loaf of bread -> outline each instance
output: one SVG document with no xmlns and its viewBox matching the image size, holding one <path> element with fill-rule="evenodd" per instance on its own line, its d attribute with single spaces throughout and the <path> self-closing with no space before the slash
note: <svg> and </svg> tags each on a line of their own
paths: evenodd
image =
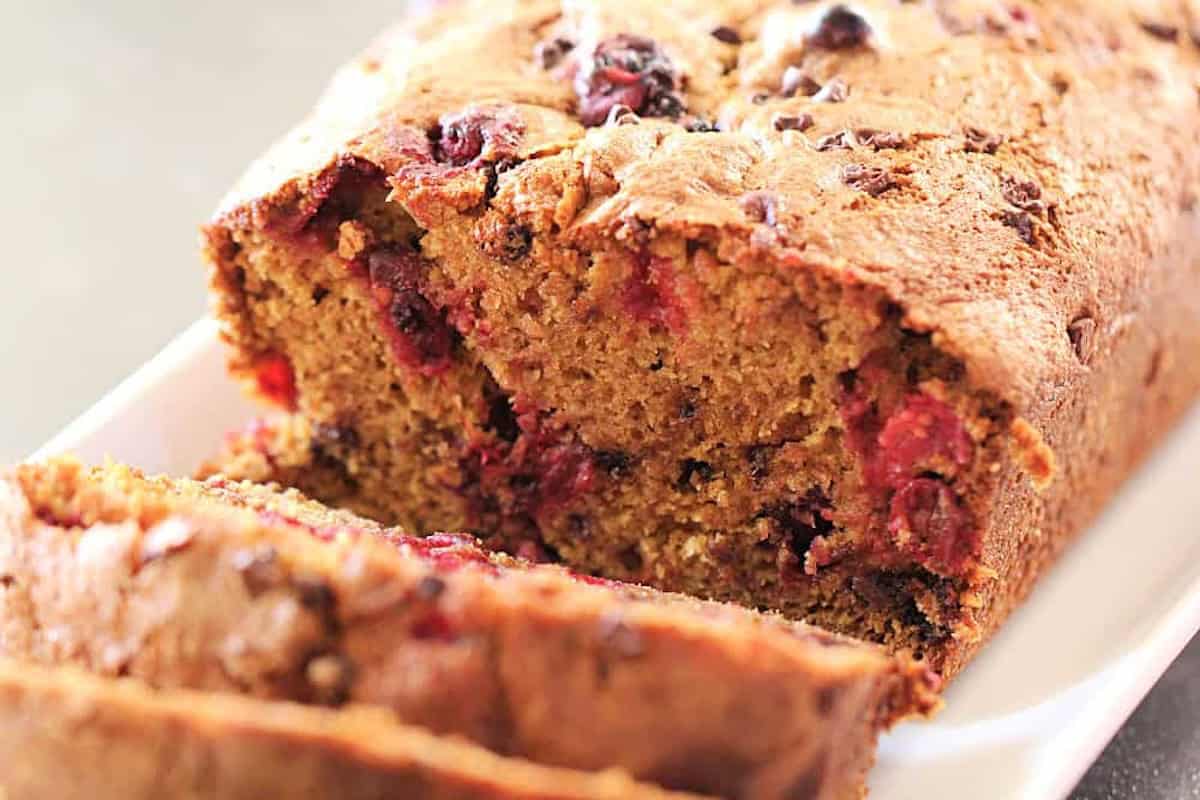
<svg viewBox="0 0 1200 800">
<path fill-rule="evenodd" d="M 1118 0 L 793 2 L 789 0 L 483 0 L 456 3 L 388 34 L 341 72 L 314 114 L 251 169 L 206 230 L 215 302 L 237 375 L 297 418 L 264 426 L 235 442 L 217 469 L 270 471 L 312 493 L 416 530 L 467 529 L 512 552 L 542 553 L 588 573 L 767 608 L 921 655 L 946 676 L 956 673 L 1200 391 L 1200 68 L 1197 3 Z"/>
<path fill-rule="evenodd" d="M 264 800 L 272 797 L 293 800 L 388 800 L 699 800 L 697 795 L 676 794 L 633 781 L 618 771 L 586 772 L 540 766 L 518 759 L 502 757 L 458 739 L 435 736 L 422 729 L 397 723 L 391 715 L 376 709 L 333 710 L 192 691 L 154 691 L 133 680 L 103 679 L 72 668 L 45 669 L 0 659 L 0 796 L 8 800 L 147 800 Z"/>
<path fill-rule="evenodd" d="M 72 459 L 18 467 L 0 482 L 0 656 L 47 665 L 74 664 L 105 676 L 130 676 L 156 687 L 231 693 L 333 706 L 349 702 L 383 707 L 436 734 L 459 734 L 495 752 L 586 771 L 615 767 L 665 788 L 738 798 L 858 797 L 880 731 L 907 716 L 928 714 L 937 704 L 937 679 L 921 663 L 774 616 L 610 582 L 483 552 L 470 536 L 440 534 L 421 539 L 257 485 L 147 478 L 119 464 L 88 470 Z"/>
</svg>

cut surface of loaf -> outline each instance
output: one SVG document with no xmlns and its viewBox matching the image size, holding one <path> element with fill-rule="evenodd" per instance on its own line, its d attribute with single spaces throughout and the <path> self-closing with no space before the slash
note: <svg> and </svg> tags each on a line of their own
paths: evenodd
<svg viewBox="0 0 1200 800">
<path fill-rule="evenodd" d="M 541 552 L 588 572 L 784 612 L 922 655 L 947 676 L 957 671 L 1198 394 L 1200 322 L 1200 110 L 1196 4 L 1092 0 L 804 3 L 787 0 L 491 0 L 458 3 L 387 34 L 340 73 L 313 115 L 250 170 L 206 231 L 215 302 L 237 375 L 298 418 L 244 435 L 216 467 L 234 476 L 248 467 L 411 530 L 467 529 L 510 551 Z"/>
<path fill-rule="evenodd" d="M 9 800 L 161 800 L 166 797 L 199 800 L 260 800 L 264 798 L 374 800 L 684 800 L 699 796 L 673 793 L 633 781 L 618 771 L 586 772 L 541 766 L 496 754 L 458 739 L 436 736 L 423 729 L 397 723 L 392 714 L 373 709 L 334 710 L 192 691 L 153 690 L 136 681 L 99 678 L 75 668 L 46 669 L 5 660 L 0 661 L 0 795 Z"/>
<path fill-rule="evenodd" d="M 470 536 L 442 534 L 420 539 L 267 487 L 218 479 L 204 483 L 148 477 L 117 464 L 91 469 L 65 459 L 14 468 L 0 483 L 0 655 L 49 665 L 76 664 L 106 676 L 131 676 L 158 687 L 224 692 L 334 706 L 349 702 L 387 707 L 406 722 L 465 737 L 498 753 L 578 769 L 618 768 L 667 788 L 738 798 L 857 797 L 880 732 L 905 717 L 935 709 L 937 681 L 923 664 L 779 617 L 610 582 L 484 552 Z"/>
</svg>

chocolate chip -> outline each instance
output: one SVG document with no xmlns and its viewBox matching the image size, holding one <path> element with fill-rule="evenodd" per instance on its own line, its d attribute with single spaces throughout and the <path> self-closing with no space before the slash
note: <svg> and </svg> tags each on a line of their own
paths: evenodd
<svg viewBox="0 0 1200 800">
<path fill-rule="evenodd" d="M 588 518 L 579 514 L 570 514 L 567 519 L 568 532 L 573 538 L 581 540 L 587 540 L 591 538 L 592 532 L 592 527 Z"/>
<path fill-rule="evenodd" d="M 314 305 L 319 305 L 330 293 L 328 289 L 321 286 L 316 286 L 312 292 L 311 297 Z"/>
<path fill-rule="evenodd" d="M 897 185 L 892 173 L 887 169 L 856 164 L 849 164 L 842 170 L 843 181 L 850 187 L 874 197 L 878 197 Z"/>
<path fill-rule="evenodd" d="M 850 92 L 849 86 L 843 79 L 835 77 L 824 85 L 812 98 L 813 102 L 822 103 L 840 103 L 844 102 L 848 99 Z"/>
<path fill-rule="evenodd" d="M 595 451 L 593 458 L 596 465 L 606 472 L 613 478 L 624 478 L 630 474 L 634 459 L 626 452 L 607 450 Z"/>
<path fill-rule="evenodd" d="M 751 103 L 755 105 L 761 105 L 766 103 L 770 99 L 770 95 L 768 93 L 759 91 L 753 94 L 750 99 Z"/>
<path fill-rule="evenodd" d="M 829 9 L 820 19 L 816 29 L 807 39 L 808 43 L 816 47 L 829 50 L 849 49 L 863 46 L 869 41 L 872 32 L 871 25 L 861 16 L 841 3 Z"/>
<path fill-rule="evenodd" d="M 1086 315 L 1078 318 L 1068 326 L 1068 335 L 1075 353 L 1080 362 L 1085 365 L 1089 365 L 1094 354 L 1096 323 L 1094 319 Z"/>
<path fill-rule="evenodd" d="M 689 420 L 695 418 L 697 411 L 697 407 L 694 401 L 690 400 L 686 400 L 680 405 L 679 412 L 679 418 L 682 420 Z"/>
<path fill-rule="evenodd" d="M 1033 213 L 1040 213 L 1045 210 L 1045 205 L 1042 201 L 1042 188 L 1036 183 L 1029 180 L 1015 178 L 1011 176 L 1004 176 L 1001 182 L 1002 193 L 1006 201 L 1017 208 Z"/>
<path fill-rule="evenodd" d="M 844 130 L 836 133 L 827 135 L 818 139 L 815 145 L 816 149 L 820 152 L 825 152 L 835 150 L 850 149 L 855 145 L 855 140 L 851 131 Z"/>
<path fill-rule="evenodd" d="M 323 654 L 310 659 L 305 669 L 305 676 L 314 693 L 314 700 L 319 704 L 337 706 L 344 704 L 349 698 L 353 684 L 356 670 L 354 663 L 342 654 Z"/>
<path fill-rule="evenodd" d="M 812 115 L 807 113 L 802 113 L 797 115 L 777 114 L 773 119 L 773 126 L 776 131 L 781 131 L 793 130 L 802 132 L 811 128 L 814 123 L 814 119 Z"/>
<path fill-rule="evenodd" d="M 994 155 L 1004 142 L 1004 136 L 990 133 L 977 127 L 969 126 L 963 129 L 964 137 L 964 148 L 966 152 Z"/>
<path fill-rule="evenodd" d="M 755 191 L 742 196 L 740 203 L 743 211 L 752 221 L 772 227 L 776 226 L 778 222 L 777 215 L 777 199 L 774 194 L 766 191 Z"/>
<path fill-rule="evenodd" d="M 12 587 L 16 582 L 16 578 L 11 575 L 5 574 L 0 576 L 0 588 L 4 588 L 6 589 Z"/>
<path fill-rule="evenodd" d="M 746 455 L 750 466 L 749 471 L 750 477 L 757 482 L 769 477 L 771 463 L 775 448 L 769 445 L 757 445 L 749 448 Z"/>
<path fill-rule="evenodd" d="M 324 616 L 330 615 L 336 605 L 336 597 L 331 587 L 321 579 L 313 576 L 301 576 L 293 579 L 292 584 L 298 595 L 301 604 L 306 608 Z"/>
<path fill-rule="evenodd" d="M 1005 210 L 1000 217 L 1003 224 L 1017 231 L 1022 241 L 1031 246 L 1036 243 L 1035 225 L 1032 217 L 1026 211 L 1017 211 Z"/>
<path fill-rule="evenodd" d="M 444 580 L 439 577 L 432 575 L 423 577 L 419 580 L 413 590 L 413 594 L 416 599 L 422 602 L 431 602 L 439 598 L 444 592 L 446 588 L 446 584 Z"/>
<path fill-rule="evenodd" d="M 242 575 L 243 583 L 252 597 L 256 597 L 281 585 L 286 581 L 287 572 L 279 560 L 277 552 L 272 546 L 263 544 L 249 550 L 239 550 L 232 555 L 232 565 Z"/>
<path fill-rule="evenodd" d="M 540 42 L 534 47 L 534 58 L 542 69 L 549 70 L 561 63 L 564 57 L 574 48 L 574 43 L 564 38 L 559 37 Z"/>
<path fill-rule="evenodd" d="M 784 72 L 780 88 L 780 92 L 783 97 L 791 98 L 799 94 L 804 96 L 811 97 L 817 94 L 822 89 L 821 84 L 812 78 L 808 73 L 796 66 L 789 66 Z"/>
<path fill-rule="evenodd" d="M 742 43 L 742 38 L 738 32 L 729 26 L 722 25 L 715 28 L 711 31 L 711 35 L 719 41 L 732 45 L 738 45 Z"/>
<path fill-rule="evenodd" d="M 710 120 L 700 117 L 692 117 L 684 126 L 687 131 L 695 133 L 709 133 L 719 131 L 718 124 Z"/>
<path fill-rule="evenodd" d="M 530 251 L 532 243 L 532 233 L 525 225 L 515 224 L 509 224 L 501 226 L 495 236 L 486 238 L 481 243 L 481 248 L 486 255 L 495 259 L 509 263 L 514 263 L 523 259 Z"/>
<path fill-rule="evenodd" d="M 854 136 L 859 145 L 877 150 L 890 149 L 902 149 L 908 144 L 908 138 L 902 133 L 891 131 L 884 131 L 868 128 L 859 128 L 854 131 Z"/>
<path fill-rule="evenodd" d="M 1145 20 L 1140 20 L 1140 26 L 1145 32 L 1154 37 L 1161 40 L 1174 43 L 1179 41 L 1180 27 L 1168 23 Z"/>
<path fill-rule="evenodd" d="M 681 492 L 696 492 L 696 487 L 693 481 L 693 476 L 701 482 L 708 482 L 714 479 L 716 473 L 709 462 L 689 458 L 680 461 L 680 473 L 675 485 L 677 490 Z"/>
<path fill-rule="evenodd" d="M 318 423 L 313 430 L 313 438 L 325 446 L 334 446 L 351 449 L 359 448 L 360 444 L 360 438 L 355 428 L 349 425 Z"/>
</svg>

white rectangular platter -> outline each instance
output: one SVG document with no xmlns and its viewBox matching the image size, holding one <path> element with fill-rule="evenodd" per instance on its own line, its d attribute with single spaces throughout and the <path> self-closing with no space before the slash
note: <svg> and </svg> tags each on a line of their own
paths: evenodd
<svg viewBox="0 0 1200 800">
<path fill-rule="evenodd" d="M 970 668 L 948 690 L 945 710 L 933 723 L 907 724 L 886 738 L 871 783 L 874 800 L 911 800 L 917 798 L 971 798 L 975 800 L 1056 800 L 1068 794 L 1080 776 L 1200 626 L 1200 415 L 1197 411 L 1128 486 L 1094 529 L 1080 541 Z M 247 421 L 255 411 L 226 377 L 214 322 L 203 319 L 44 447 L 37 456 L 70 451 L 92 462 L 111 456 L 150 471 L 186 475 L 217 446 L 223 433 Z"/>
</svg>

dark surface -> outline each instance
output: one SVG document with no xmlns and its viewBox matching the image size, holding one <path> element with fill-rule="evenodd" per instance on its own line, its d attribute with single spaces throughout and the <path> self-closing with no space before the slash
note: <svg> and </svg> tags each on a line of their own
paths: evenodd
<svg viewBox="0 0 1200 800">
<path fill-rule="evenodd" d="M 1072 794 L 1071 800 L 1171 800 L 1200 797 L 1200 635 L 1188 647 L 1109 745 Z"/>
</svg>

